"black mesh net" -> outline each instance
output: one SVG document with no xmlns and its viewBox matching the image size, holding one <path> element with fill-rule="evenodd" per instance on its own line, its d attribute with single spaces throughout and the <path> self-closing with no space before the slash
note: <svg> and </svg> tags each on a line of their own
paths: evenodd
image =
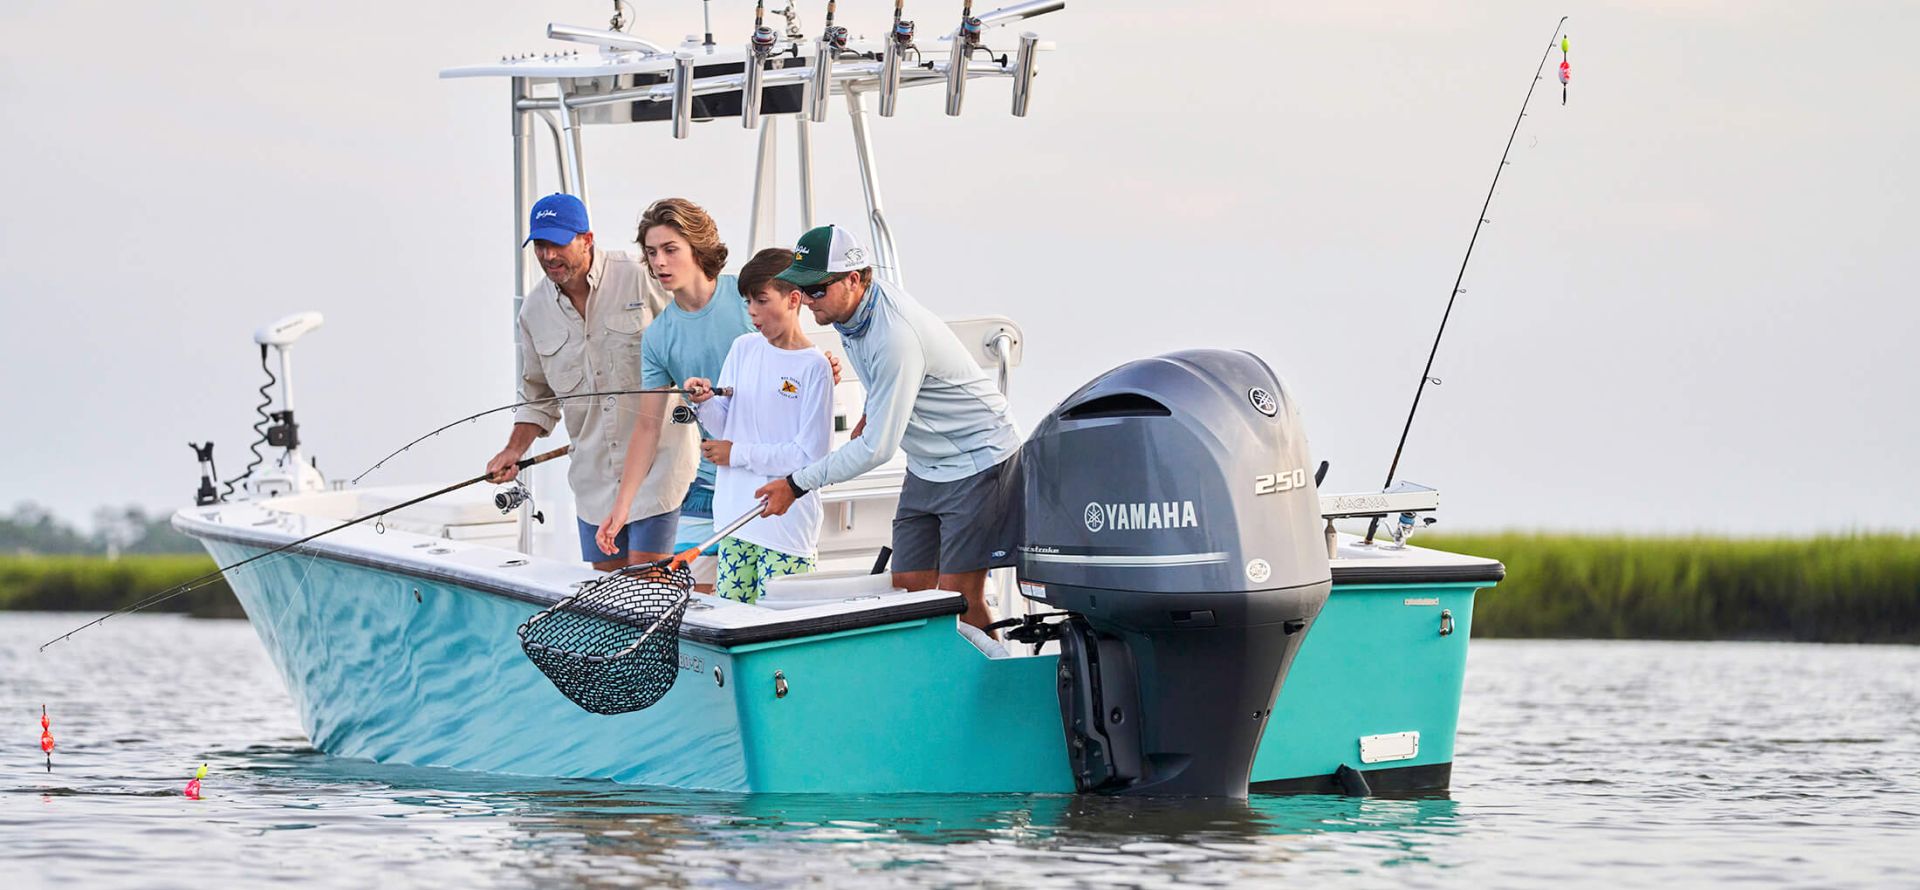
<svg viewBox="0 0 1920 890">
<path fill-rule="evenodd" d="M 518 629 L 523 651 L 561 693 L 586 710 L 601 714 L 619 714 L 651 707 L 672 687 L 678 672 L 679 631 L 693 581 L 687 567 L 654 567 L 605 575 L 523 623 Z"/>
</svg>

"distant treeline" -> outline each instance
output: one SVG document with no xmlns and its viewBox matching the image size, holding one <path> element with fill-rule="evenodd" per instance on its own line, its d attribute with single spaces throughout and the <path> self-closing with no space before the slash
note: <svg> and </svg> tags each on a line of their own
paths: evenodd
<svg viewBox="0 0 1920 890">
<path fill-rule="evenodd" d="M 103 508 L 93 513 L 94 531 L 85 533 L 57 518 L 47 509 L 31 502 L 24 502 L 15 506 L 10 514 L 0 515 L 0 554 L 78 555 L 159 554 L 194 554 L 204 552 L 197 542 L 171 528 L 169 515 L 151 516 L 139 507 Z"/>
<path fill-rule="evenodd" d="M 215 566 L 198 542 L 171 529 L 168 515 L 151 516 L 139 507 L 107 508 L 94 512 L 94 531 L 84 533 L 53 516 L 46 508 L 24 502 L 0 518 L 0 609 L 103 612 L 116 609 L 214 570 Z M 206 617 L 240 617 L 243 613 L 223 578 L 160 605 L 157 610 L 183 612 Z"/>
<path fill-rule="evenodd" d="M 1451 533 L 1422 536 L 1420 546 L 1495 558 L 1507 565 L 1506 581 L 1476 597 L 1473 624 L 1475 637 L 1584 638 L 1920 643 L 1920 535 L 1863 534 L 1805 539 L 1735 539 L 1696 537 L 1619 537 L 1509 533 L 1480 535 Z"/>
<path fill-rule="evenodd" d="M 109 612 L 212 571 L 216 565 L 207 555 L 160 554 L 123 556 L 117 559 L 80 555 L 48 555 L 0 556 L 0 610 Z M 186 612 L 199 617 L 244 617 L 224 577 L 156 606 L 156 611 Z"/>
</svg>

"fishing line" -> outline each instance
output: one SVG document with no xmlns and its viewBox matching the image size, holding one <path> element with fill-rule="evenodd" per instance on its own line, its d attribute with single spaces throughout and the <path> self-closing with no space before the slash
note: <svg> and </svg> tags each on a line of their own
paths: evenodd
<svg viewBox="0 0 1920 890">
<path fill-rule="evenodd" d="M 1481 229 L 1488 221 L 1486 217 L 1502 172 L 1509 163 L 1508 159 L 1519 128 L 1544 70 L 1544 66 L 1554 49 L 1562 47 L 1561 32 L 1568 17 L 1561 16 L 1533 76 L 1519 113 L 1515 120 L 1472 233 L 1427 360 L 1418 382 L 1415 396 L 1382 488 L 1390 487 L 1393 483 L 1413 421 L 1419 407 L 1421 396 L 1429 384 L 1438 384 L 1438 380 L 1432 377 L 1433 364 L 1456 298 L 1464 291 L 1461 286 Z M 1364 543 L 1372 544 L 1382 518 L 1376 516 L 1370 520 Z"/>
<path fill-rule="evenodd" d="M 349 519 L 341 523 L 231 564 L 219 567 L 210 572 L 149 596 L 130 605 L 111 611 L 41 645 L 39 651 L 116 616 L 138 612 L 217 580 L 227 572 L 285 552 L 329 534 L 369 520 L 374 520 L 394 512 L 493 478 L 493 474 L 487 473 L 449 485 L 424 495 L 373 512 Z M 569 444 L 517 462 L 514 468 L 523 469 L 563 456 L 571 449 Z"/>
<path fill-rule="evenodd" d="M 424 441 L 462 424 L 472 422 L 489 415 L 528 406 L 558 403 L 578 399 L 632 395 L 660 394 L 669 395 L 692 395 L 691 391 L 683 388 L 657 388 L 649 389 L 608 390 L 547 397 L 517 402 L 488 409 L 450 422 L 414 439 L 395 451 L 391 452 L 350 480 L 349 484 L 357 484 L 366 476 L 385 465 L 389 461 Z M 622 414 L 629 410 L 620 405 L 615 408 Z M 716 394 L 731 394 L 721 392 L 716 388 Z"/>
</svg>

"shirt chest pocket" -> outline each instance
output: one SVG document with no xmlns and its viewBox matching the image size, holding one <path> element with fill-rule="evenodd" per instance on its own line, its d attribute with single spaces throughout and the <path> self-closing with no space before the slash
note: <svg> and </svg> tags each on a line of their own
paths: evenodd
<svg viewBox="0 0 1920 890">
<path fill-rule="evenodd" d="M 533 338 L 534 347 L 548 384 L 557 393 L 564 394 L 571 393 L 578 389 L 584 377 L 583 344 L 576 342 L 565 327 L 537 332 Z"/>
<path fill-rule="evenodd" d="M 603 369 L 601 385 L 610 389 L 637 389 L 641 383 L 641 343 L 646 320 L 642 310 L 631 310 L 608 313 L 604 323 L 604 332 L 600 345 L 597 367 Z"/>
</svg>

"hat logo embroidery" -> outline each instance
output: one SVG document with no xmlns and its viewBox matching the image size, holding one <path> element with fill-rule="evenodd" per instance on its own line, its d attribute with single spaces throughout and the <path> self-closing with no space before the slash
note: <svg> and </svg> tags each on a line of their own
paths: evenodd
<svg viewBox="0 0 1920 890">
<path fill-rule="evenodd" d="M 535 215 L 535 219 L 539 219 L 558 216 L 557 211 L 550 209 L 538 211 Z"/>
<path fill-rule="evenodd" d="M 864 251 L 859 248 L 851 248 L 846 251 L 845 258 L 848 263 L 858 263 L 862 261 L 864 257 Z"/>
</svg>

